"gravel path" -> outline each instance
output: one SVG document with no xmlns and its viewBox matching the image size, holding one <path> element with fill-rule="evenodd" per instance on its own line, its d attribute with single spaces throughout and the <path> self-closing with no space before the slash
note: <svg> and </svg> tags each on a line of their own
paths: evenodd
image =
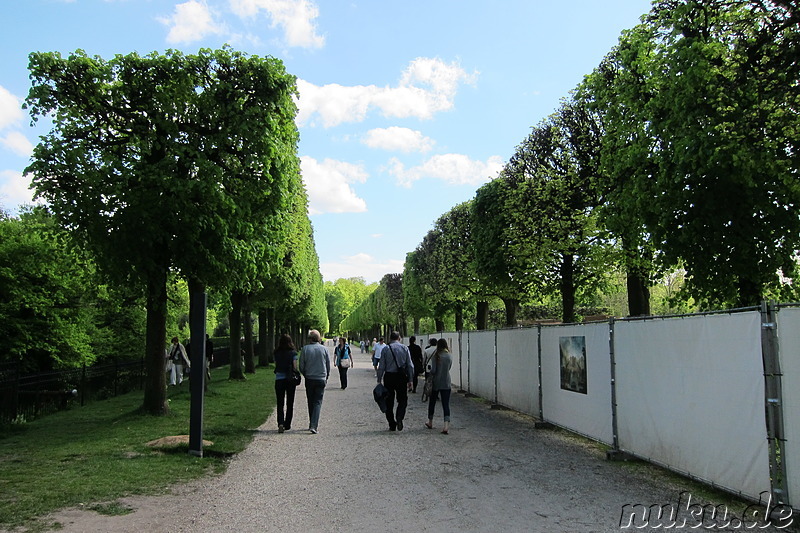
<svg viewBox="0 0 800 533">
<path fill-rule="evenodd" d="M 535 430 L 532 419 L 515 413 L 490 409 L 486 403 L 454 393 L 452 397 L 452 424 L 449 436 L 423 427 L 427 411 L 418 394 L 410 394 L 404 432 L 389 432 L 386 420 L 373 401 L 374 374 L 366 355 L 356 353 L 348 390 L 340 390 L 337 372 L 332 373 L 324 398 L 318 435 L 309 434 L 304 387 L 298 389 L 293 430 L 278 435 L 275 414 L 258 430 L 251 445 L 234 459 L 225 474 L 173 488 L 170 494 L 158 497 L 138 497 L 121 500 L 137 510 L 125 516 L 111 517 L 74 509 L 62 511 L 48 518 L 62 523 L 62 532 L 263 532 L 382 531 L 400 529 L 417 532 L 605 532 L 618 531 L 622 505 L 637 503 L 648 505 L 676 502 L 681 488 L 652 468 L 634 468 L 605 460 L 603 451 L 561 431 Z M 441 408 L 438 404 L 434 426 L 441 426 Z"/>
</svg>

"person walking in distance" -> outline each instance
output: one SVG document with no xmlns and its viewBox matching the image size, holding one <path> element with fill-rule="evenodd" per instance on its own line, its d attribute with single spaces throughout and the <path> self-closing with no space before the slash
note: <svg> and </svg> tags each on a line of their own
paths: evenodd
<svg viewBox="0 0 800 533">
<path fill-rule="evenodd" d="M 430 360 L 429 365 L 429 373 L 433 382 L 433 389 L 429 400 L 428 413 L 428 420 L 425 424 L 426 428 L 433 429 L 433 419 L 437 397 L 441 396 L 444 420 L 444 425 L 441 434 L 449 434 L 451 383 L 450 370 L 452 366 L 452 356 L 449 350 L 445 339 L 439 339 L 437 343 L 437 348 Z"/>
<path fill-rule="evenodd" d="M 280 338 L 278 346 L 274 352 L 275 371 L 275 388 L 277 403 L 277 412 L 278 432 L 282 433 L 290 429 L 293 417 L 293 407 L 296 391 L 296 387 L 292 378 L 293 371 L 298 370 L 298 355 L 293 342 L 289 334 L 283 334 Z"/>
<path fill-rule="evenodd" d="M 424 368 L 422 369 L 427 379 L 429 378 L 428 371 L 430 360 L 437 348 L 437 338 L 429 338 L 429 344 L 424 350 Z"/>
<path fill-rule="evenodd" d="M 379 362 L 382 354 L 383 349 L 386 345 L 384 342 L 384 338 L 380 337 L 374 345 L 373 348 L 373 352 L 372 361 L 376 376 L 377 376 Z"/>
<path fill-rule="evenodd" d="M 350 348 L 345 337 L 340 337 L 338 346 L 335 349 L 334 353 L 335 357 L 334 362 L 339 371 L 341 389 L 345 390 L 348 384 L 347 377 L 348 369 L 353 366 L 353 360 L 351 356 Z"/>
<path fill-rule="evenodd" d="M 184 345 L 180 343 L 178 337 L 173 337 L 171 341 L 172 345 L 169 353 L 169 357 L 172 363 L 170 375 L 170 385 L 177 385 L 181 384 L 183 380 L 184 366 L 190 369 L 190 362 Z"/>
<path fill-rule="evenodd" d="M 321 344 L 321 336 L 318 330 L 310 330 L 308 337 L 308 343 L 301 350 L 299 365 L 299 369 L 305 378 L 305 383 L 309 417 L 309 431 L 313 434 L 317 433 L 325 387 L 330 373 L 330 360 L 327 348 Z"/>
<path fill-rule="evenodd" d="M 416 342 L 416 337 L 412 335 L 409 339 L 409 346 L 408 346 L 411 356 L 413 365 L 415 369 L 413 379 L 412 393 L 416 393 L 418 384 L 419 377 L 424 371 L 425 367 L 422 354 L 422 349 Z"/>
<path fill-rule="evenodd" d="M 390 336 L 390 343 L 382 350 L 377 371 L 377 382 L 382 383 L 388 390 L 386 415 L 390 431 L 403 430 L 403 422 L 407 408 L 408 394 L 412 387 L 414 369 L 409 349 L 400 342 L 401 337 L 397 331 L 393 331 Z M 394 413 L 394 403 L 397 398 L 397 409 Z"/>
</svg>

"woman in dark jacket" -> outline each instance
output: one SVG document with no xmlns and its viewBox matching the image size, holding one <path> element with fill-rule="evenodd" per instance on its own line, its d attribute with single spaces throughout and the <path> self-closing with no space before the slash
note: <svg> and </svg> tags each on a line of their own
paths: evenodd
<svg viewBox="0 0 800 533">
<path fill-rule="evenodd" d="M 292 340 L 288 334 L 283 334 L 280 338 L 278 346 L 274 352 L 275 368 L 275 388 L 277 403 L 278 433 L 282 433 L 290 429 L 293 416 L 293 409 L 296 387 L 292 378 L 294 373 L 298 368 L 298 355 Z M 284 416 L 284 399 L 286 412 Z"/>
</svg>

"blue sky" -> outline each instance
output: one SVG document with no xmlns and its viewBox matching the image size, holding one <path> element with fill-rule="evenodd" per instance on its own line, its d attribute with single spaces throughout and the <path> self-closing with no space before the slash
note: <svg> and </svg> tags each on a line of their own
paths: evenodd
<svg viewBox="0 0 800 533">
<path fill-rule="evenodd" d="M 633 27 L 650 8 L 650 0 L 423 0 L 3 0 L 0 9 L 0 206 L 12 212 L 32 198 L 28 180 L 22 173 L 42 130 L 29 126 L 30 118 L 20 107 L 30 87 L 27 55 L 33 51 L 57 51 L 66 56 L 77 48 L 108 59 L 116 54 L 161 52 L 171 48 L 190 53 L 227 44 L 251 55 L 278 57 L 298 80 L 301 167 L 310 199 L 310 212 L 324 280 L 358 276 L 374 282 L 387 273 L 401 272 L 405 255 L 417 246 L 438 217 L 457 204 L 471 199 L 479 186 L 494 177 L 533 125 L 544 119 L 616 43 L 621 31 Z"/>
</svg>

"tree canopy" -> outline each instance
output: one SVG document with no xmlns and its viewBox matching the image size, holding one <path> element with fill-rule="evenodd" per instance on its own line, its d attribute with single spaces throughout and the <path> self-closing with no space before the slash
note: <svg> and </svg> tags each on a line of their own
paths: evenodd
<svg viewBox="0 0 800 533">
<path fill-rule="evenodd" d="M 58 220 L 96 255 L 99 267 L 118 280 L 125 280 L 140 288 L 147 296 L 147 345 L 148 377 L 143 407 L 150 412 L 166 411 L 163 364 L 166 282 L 169 271 L 176 270 L 191 282 L 248 292 L 258 288 L 260 272 L 281 263 L 283 256 L 270 256 L 288 234 L 282 223 L 294 200 L 300 190 L 298 173 L 295 80 L 277 59 L 250 56 L 225 48 L 187 56 L 175 50 L 143 56 L 134 53 L 106 60 L 77 51 L 66 59 L 57 53 L 33 53 L 29 56 L 32 85 L 26 104 L 34 119 L 50 115 L 54 126 L 35 148 L 30 171 L 37 195 L 45 199 Z"/>
</svg>

